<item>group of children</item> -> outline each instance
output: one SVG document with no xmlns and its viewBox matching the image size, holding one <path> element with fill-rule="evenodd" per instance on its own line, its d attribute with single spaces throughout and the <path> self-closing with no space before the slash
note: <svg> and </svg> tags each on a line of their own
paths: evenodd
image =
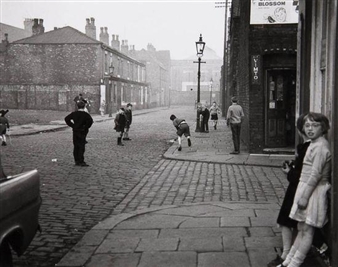
<svg viewBox="0 0 338 267">
<path fill-rule="evenodd" d="M 268 267 L 298 267 L 302 264 L 313 244 L 319 249 L 324 246 L 328 251 L 327 243 L 320 231 L 328 221 L 328 210 L 329 206 L 328 193 L 331 187 L 330 183 L 331 167 L 331 156 L 329 143 L 324 136 L 330 128 L 329 121 L 325 115 L 318 113 L 310 112 L 300 116 L 297 121 L 297 129 L 304 142 L 298 145 L 295 161 L 291 162 L 284 162 L 283 170 L 287 175 L 289 183 L 278 217 L 277 222 L 281 229 L 283 245 L 283 251 L 281 256 L 277 255 L 277 258 L 268 263 Z"/>
<path fill-rule="evenodd" d="M 217 105 L 215 101 L 214 101 L 210 108 L 208 109 L 205 104 L 198 104 L 197 108 L 198 112 L 198 113 L 201 117 L 201 132 L 205 132 L 208 133 L 209 131 L 209 120 L 211 117 L 212 123 L 213 121 L 213 126 L 215 130 L 217 129 L 218 117 L 219 114 L 221 114 L 221 110 L 220 109 Z"/>
<path fill-rule="evenodd" d="M 304 142 L 297 146 L 296 157 L 294 161 L 290 162 L 284 162 L 283 166 L 283 170 L 287 175 L 289 183 L 278 217 L 277 222 L 281 229 L 283 245 L 283 253 L 275 259 L 268 263 L 268 267 L 300 267 L 310 250 L 312 245 L 316 245 L 319 251 L 323 248 L 330 254 L 325 238 L 320 229 L 328 222 L 328 211 L 329 205 L 328 196 L 331 186 L 330 180 L 331 170 L 331 159 L 330 146 L 325 136 L 330 128 L 329 121 L 325 115 L 319 113 L 309 112 L 300 116 L 297 121 L 297 128 Z M 191 146 L 191 142 L 189 126 L 185 120 L 177 118 L 174 114 L 170 118 L 177 130 L 178 140 L 178 151 L 182 151 L 182 139 L 183 134 L 187 139 L 188 145 Z M 326 260 L 330 259 L 326 255 Z"/>
</svg>

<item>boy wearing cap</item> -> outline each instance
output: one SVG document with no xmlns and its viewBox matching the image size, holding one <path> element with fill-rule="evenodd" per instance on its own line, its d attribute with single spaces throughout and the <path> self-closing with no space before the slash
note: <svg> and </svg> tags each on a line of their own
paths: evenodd
<svg viewBox="0 0 338 267">
<path fill-rule="evenodd" d="M 237 97 L 236 98 L 235 96 L 231 98 L 232 104 L 228 109 L 226 118 L 227 122 L 227 126 L 231 127 L 233 143 L 234 145 L 234 151 L 229 154 L 239 154 L 240 152 L 240 137 L 241 125 L 244 115 L 244 113 L 242 107 L 236 102 L 238 102 Z"/>
<path fill-rule="evenodd" d="M 132 140 L 129 137 L 129 132 L 130 126 L 132 122 L 132 104 L 130 103 L 128 103 L 126 107 L 125 113 L 126 121 L 125 130 L 123 140 Z"/>
<path fill-rule="evenodd" d="M 89 128 L 92 126 L 93 122 L 91 115 L 84 110 L 86 104 L 82 101 L 78 101 L 77 106 L 78 110 L 71 113 L 65 117 L 65 121 L 67 125 L 73 129 L 73 143 L 74 147 L 73 154 L 76 166 L 80 166 L 84 167 L 89 166 L 84 160 L 84 156 L 86 140 L 86 137 L 89 131 Z"/>
<path fill-rule="evenodd" d="M 177 130 L 178 140 L 179 145 L 178 150 L 179 151 L 183 150 L 182 149 L 181 144 L 181 138 L 183 134 L 187 138 L 188 144 L 188 146 L 191 146 L 190 133 L 189 125 L 188 125 L 184 119 L 178 119 L 175 115 L 171 115 L 169 119 L 173 121 L 173 124 Z"/>
</svg>

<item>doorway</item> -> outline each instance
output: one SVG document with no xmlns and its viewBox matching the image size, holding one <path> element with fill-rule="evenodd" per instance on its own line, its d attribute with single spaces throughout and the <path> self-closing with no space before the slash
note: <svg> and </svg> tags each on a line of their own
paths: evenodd
<svg viewBox="0 0 338 267">
<path fill-rule="evenodd" d="M 292 69 L 271 69 L 266 71 L 266 121 L 265 125 L 266 133 L 265 143 L 266 147 L 274 148 L 283 147 L 293 147 L 295 144 L 295 136 L 296 132 L 295 121 L 296 86 L 296 70 Z"/>
</svg>

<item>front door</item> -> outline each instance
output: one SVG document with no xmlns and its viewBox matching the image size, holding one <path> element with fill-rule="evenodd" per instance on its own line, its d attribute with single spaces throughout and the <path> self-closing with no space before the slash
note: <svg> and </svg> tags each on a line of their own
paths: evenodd
<svg viewBox="0 0 338 267">
<path fill-rule="evenodd" d="M 271 148 L 274 147 L 283 147 L 294 146 L 295 140 L 295 107 L 296 71 L 288 69 L 289 70 L 267 70 L 266 75 L 266 104 L 267 102 L 266 111 L 266 146 Z"/>
</svg>

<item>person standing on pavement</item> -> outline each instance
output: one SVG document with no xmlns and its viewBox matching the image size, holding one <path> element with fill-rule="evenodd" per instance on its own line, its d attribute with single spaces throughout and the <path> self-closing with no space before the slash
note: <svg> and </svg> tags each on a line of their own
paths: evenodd
<svg viewBox="0 0 338 267">
<path fill-rule="evenodd" d="M 124 131 L 126 124 L 125 110 L 124 108 L 120 108 L 115 117 L 114 121 L 115 125 L 114 130 L 115 128 L 116 132 L 120 132 L 120 137 L 118 137 L 117 141 L 117 145 L 124 146 L 124 145 L 122 142 L 122 136 L 123 138 Z"/>
<path fill-rule="evenodd" d="M 5 146 L 7 145 L 6 140 L 6 130 L 10 128 L 8 119 L 4 116 L 8 113 L 8 110 L 0 110 L 0 139 L 2 142 L 1 146 Z"/>
<path fill-rule="evenodd" d="M 187 139 L 189 148 L 191 146 L 190 131 L 189 125 L 186 123 L 185 119 L 180 119 L 175 116 L 176 115 L 171 115 L 169 119 L 173 121 L 173 124 L 177 130 L 178 140 L 179 145 L 178 150 L 179 151 L 183 150 L 182 149 L 182 136 L 184 133 L 184 135 Z"/>
<path fill-rule="evenodd" d="M 101 116 L 104 116 L 105 114 L 105 110 L 106 104 L 105 100 L 102 100 L 101 104 L 100 105 L 99 111 L 100 111 Z"/>
<path fill-rule="evenodd" d="M 297 221 L 298 234 L 285 260 L 278 266 L 299 267 L 303 262 L 312 245 L 314 234 L 316 228 L 321 228 L 328 222 L 328 201 L 327 192 L 331 187 L 330 183 L 331 177 L 331 158 L 330 145 L 324 136 L 330 128 L 329 121 L 325 115 L 318 113 L 310 112 L 304 116 L 302 131 L 311 141 L 304 158 L 302 171 L 289 217 Z"/>
<path fill-rule="evenodd" d="M 87 104 L 87 101 L 84 99 L 82 94 L 80 93 L 79 95 L 74 98 L 75 106 L 75 111 L 79 110 L 78 109 L 78 107 L 77 103 L 80 101 L 85 102 L 83 103 Z"/>
<path fill-rule="evenodd" d="M 234 147 L 234 151 L 229 154 L 239 154 L 240 152 L 240 139 L 241 125 L 243 120 L 244 114 L 242 107 L 236 102 L 238 102 L 237 97 L 236 98 L 235 96 L 231 98 L 232 104 L 228 109 L 227 114 L 226 121 L 227 119 L 227 126 L 230 126 L 232 132 L 232 136 Z"/>
<path fill-rule="evenodd" d="M 74 147 L 73 154 L 76 166 L 80 166 L 84 167 L 89 166 L 84 160 L 85 147 L 86 141 L 86 137 L 89 131 L 89 128 L 93 125 L 93 120 L 90 114 L 84 111 L 85 105 L 84 101 L 78 101 L 77 106 L 78 110 L 71 113 L 65 117 L 65 121 L 67 125 L 73 129 L 73 143 Z"/>
<path fill-rule="evenodd" d="M 305 114 L 303 114 L 298 118 L 296 126 L 299 134 L 302 138 L 304 142 L 297 145 L 296 152 L 296 156 L 294 161 L 284 161 L 282 171 L 287 174 L 287 177 L 289 184 L 285 193 L 284 199 L 277 219 L 277 225 L 281 228 L 283 247 L 282 254 L 281 256 L 277 255 L 275 259 L 268 263 L 267 267 L 275 267 L 282 263 L 286 258 L 291 248 L 294 238 L 297 234 L 297 227 L 298 221 L 291 219 L 289 216 L 293 203 L 300 177 L 303 165 L 303 161 L 311 140 L 307 138 L 303 131 L 303 122 Z M 321 251 L 321 256 L 324 258 L 328 258 L 327 253 L 328 247 L 322 234 L 319 229 L 316 229 L 314 239 L 312 245 Z"/>
<path fill-rule="evenodd" d="M 123 140 L 132 140 L 129 138 L 129 134 L 130 126 L 132 122 L 132 104 L 130 103 L 128 103 L 126 107 L 125 114 L 126 119 L 126 123 L 124 135 Z"/>
<path fill-rule="evenodd" d="M 217 129 L 218 117 L 219 114 L 221 114 L 221 110 L 220 109 L 217 105 L 215 101 L 214 101 L 211 107 L 210 108 L 210 113 L 211 119 L 213 122 L 213 126 L 215 130 Z"/>
<path fill-rule="evenodd" d="M 294 236 L 296 235 L 298 222 L 290 218 L 289 215 L 293 204 L 294 198 L 301 173 L 303 164 L 303 160 L 309 145 L 310 145 L 310 140 L 302 133 L 304 114 L 298 118 L 297 123 L 297 128 L 301 137 L 306 141 L 297 145 L 296 151 L 296 155 L 295 160 L 290 162 L 288 161 L 283 162 L 283 166 L 282 171 L 287 174 L 287 179 L 289 183 L 284 196 L 283 202 L 281 206 L 277 220 L 277 225 L 281 228 L 283 247 L 282 254 L 281 256 L 277 255 L 276 259 L 275 259 L 268 263 L 267 267 L 275 267 L 280 264 L 284 261 L 291 248 L 293 241 Z"/>
<path fill-rule="evenodd" d="M 201 107 L 201 111 L 200 113 L 202 116 L 202 123 L 201 132 L 204 132 L 209 133 L 209 129 L 208 124 L 210 116 L 210 113 L 208 109 L 204 103 Z"/>
</svg>

